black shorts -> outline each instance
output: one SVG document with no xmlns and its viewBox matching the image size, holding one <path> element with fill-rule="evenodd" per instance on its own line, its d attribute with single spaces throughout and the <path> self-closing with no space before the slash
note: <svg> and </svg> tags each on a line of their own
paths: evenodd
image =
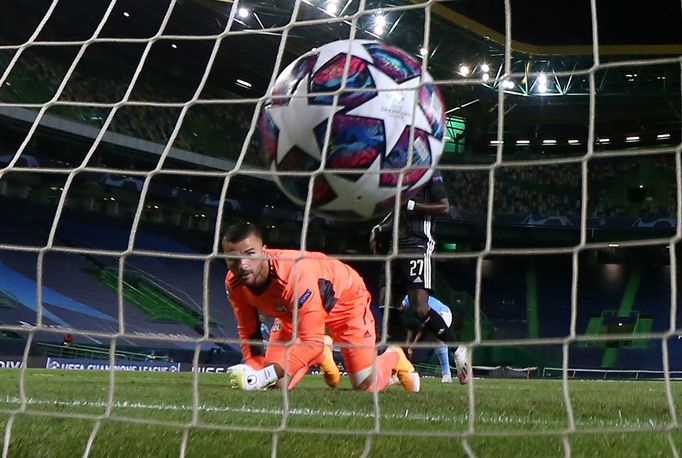
<svg viewBox="0 0 682 458">
<path fill-rule="evenodd" d="M 430 292 L 433 290 L 435 277 L 434 260 L 430 254 L 422 252 L 417 252 L 413 253 L 406 253 L 407 257 L 397 258 L 391 261 L 392 293 L 397 296 L 390 301 L 396 303 L 401 300 L 407 292 L 411 290 L 422 289 Z M 386 264 L 384 264 L 382 270 L 379 281 L 379 286 L 383 288 L 387 283 Z"/>
</svg>

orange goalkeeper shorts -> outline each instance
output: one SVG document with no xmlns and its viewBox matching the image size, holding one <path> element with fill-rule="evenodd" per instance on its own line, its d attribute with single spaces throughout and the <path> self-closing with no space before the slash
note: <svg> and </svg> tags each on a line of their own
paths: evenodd
<svg viewBox="0 0 682 458">
<path fill-rule="evenodd" d="M 335 344 L 340 345 L 345 367 L 348 373 L 355 373 L 370 367 L 374 364 L 376 356 L 376 340 L 375 321 L 369 306 L 370 298 L 367 292 L 367 297 L 349 307 L 335 307 L 334 313 L 329 315 L 325 323 Z M 276 319 L 271 331 L 269 342 L 264 361 L 285 361 L 286 346 L 276 344 L 290 342 L 292 336 L 292 323 L 284 320 Z M 311 365 L 319 363 L 321 361 L 312 361 Z"/>
<path fill-rule="evenodd" d="M 326 323 L 334 343 L 340 345 L 345 367 L 348 373 L 356 373 L 372 366 L 376 358 L 376 338 L 375 321 L 370 309 L 370 297 L 368 291 L 364 297 L 351 307 L 339 307 Z"/>
</svg>

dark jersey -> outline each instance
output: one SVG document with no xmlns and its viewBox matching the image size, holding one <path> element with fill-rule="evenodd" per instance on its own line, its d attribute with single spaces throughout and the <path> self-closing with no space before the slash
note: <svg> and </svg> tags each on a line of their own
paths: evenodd
<svg viewBox="0 0 682 458">
<path fill-rule="evenodd" d="M 435 217 L 432 215 L 426 215 L 408 211 L 403 208 L 400 212 L 399 225 L 399 236 L 398 240 L 400 252 L 408 252 L 421 251 L 432 252 L 435 247 L 435 241 L 434 236 L 435 230 Z M 439 171 L 434 171 L 430 180 L 411 199 L 418 203 L 436 203 L 447 197 L 443 179 Z"/>
</svg>

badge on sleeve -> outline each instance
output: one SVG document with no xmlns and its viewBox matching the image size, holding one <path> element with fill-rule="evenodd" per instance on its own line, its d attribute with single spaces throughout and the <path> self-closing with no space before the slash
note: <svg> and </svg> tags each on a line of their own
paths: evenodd
<svg viewBox="0 0 682 458">
<path fill-rule="evenodd" d="M 304 304 L 309 298 L 312 294 L 312 292 L 310 289 L 306 289 L 306 290 L 300 297 L 298 301 L 298 308 L 301 308 Z"/>
</svg>

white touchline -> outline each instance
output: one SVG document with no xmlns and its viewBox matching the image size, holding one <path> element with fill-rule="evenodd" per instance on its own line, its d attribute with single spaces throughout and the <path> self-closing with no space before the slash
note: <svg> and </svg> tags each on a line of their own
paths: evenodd
<svg viewBox="0 0 682 458">
<path fill-rule="evenodd" d="M 476 414 L 476 422 L 484 424 L 502 424 L 531 425 L 559 427 L 565 426 L 566 422 L 555 420 L 541 420 L 503 415 Z M 587 427 L 641 427 L 645 425 L 649 428 L 665 425 L 665 423 L 650 419 L 619 419 L 615 421 L 607 421 L 591 417 L 586 420 L 576 421 L 576 426 Z M 408 419 L 412 421 L 456 423 L 464 425 L 468 423 L 468 417 L 465 413 L 450 416 L 415 414 L 406 410 L 402 415 L 389 414 L 381 414 L 381 419 L 386 420 Z M 305 408 L 292 408 L 287 411 L 289 415 L 309 417 L 344 417 L 375 418 L 375 413 L 365 411 L 333 410 L 325 410 Z M 280 415 L 284 414 L 284 409 L 266 408 L 214 406 L 203 404 L 198 406 L 198 411 L 218 413 L 239 413 L 261 415 Z M 118 401 L 111 403 L 113 408 L 171 411 L 193 411 L 192 406 L 160 403 L 152 404 L 123 401 Z M 26 398 L 29 405 L 53 405 L 63 407 L 107 407 L 108 403 L 104 401 L 71 401 L 43 400 L 31 398 Z M 6 396 L 4 400 L 0 398 L 0 403 L 13 404 L 21 404 L 21 398 L 14 396 Z M 55 412 L 55 416 L 59 416 L 59 412 Z"/>
</svg>

